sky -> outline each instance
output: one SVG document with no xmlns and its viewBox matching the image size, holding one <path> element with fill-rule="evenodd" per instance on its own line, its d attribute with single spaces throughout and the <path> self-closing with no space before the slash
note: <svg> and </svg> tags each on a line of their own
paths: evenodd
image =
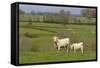
<svg viewBox="0 0 100 68">
<path fill-rule="evenodd" d="M 71 11 L 69 12 L 73 15 L 80 15 L 80 11 L 83 9 L 84 9 L 86 8 L 82 8 L 72 7 L 65 7 L 53 6 L 49 6 L 35 5 L 30 5 L 20 4 L 19 7 L 20 9 L 28 13 L 32 12 L 30 11 L 41 12 L 55 12 L 53 13 L 58 12 L 61 10 L 67 11 Z"/>
</svg>

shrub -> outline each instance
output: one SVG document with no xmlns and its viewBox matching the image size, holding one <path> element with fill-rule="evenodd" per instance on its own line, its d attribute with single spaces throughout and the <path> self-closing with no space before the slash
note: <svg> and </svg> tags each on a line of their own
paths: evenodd
<svg viewBox="0 0 100 68">
<path fill-rule="evenodd" d="M 32 38 L 37 38 L 39 36 L 36 34 L 34 34 L 26 32 L 24 35 L 25 37 Z"/>
<path fill-rule="evenodd" d="M 19 50 L 22 51 L 29 51 L 30 49 L 31 43 L 31 39 L 26 37 L 20 37 L 19 42 Z"/>
<path fill-rule="evenodd" d="M 30 48 L 30 51 L 34 51 L 34 52 L 38 51 L 38 45 L 36 45 L 32 44 Z"/>
</svg>

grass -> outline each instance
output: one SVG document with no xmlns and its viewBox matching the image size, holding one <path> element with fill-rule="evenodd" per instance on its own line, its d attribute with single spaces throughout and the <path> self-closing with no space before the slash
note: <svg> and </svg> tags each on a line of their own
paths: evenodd
<svg viewBox="0 0 100 68">
<path fill-rule="evenodd" d="M 46 62 L 63 61 L 67 61 L 84 60 L 91 60 L 96 59 L 96 51 L 95 53 L 96 47 L 96 31 L 95 33 L 96 28 L 95 25 L 68 25 L 65 27 L 62 26 L 64 25 L 59 24 L 43 23 L 33 22 L 32 25 L 28 25 L 27 22 L 20 22 L 19 31 L 20 37 L 20 41 L 19 45 L 20 43 L 19 50 L 20 48 L 19 62 L 20 64 L 27 63 L 33 63 Z M 64 36 L 64 37 L 68 37 L 70 38 L 70 42 L 71 44 L 77 42 L 83 41 L 84 43 L 84 49 L 85 53 L 83 55 L 79 52 L 75 53 L 72 52 L 68 53 L 65 51 L 64 50 L 58 51 L 53 47 L 53 44 L 52 37 L 58 33 L 62 33 L 60 34 Z"/>
<path fill-rule="evenodd" d="M 20 64 L 25 63 L 35 63 L 48 62 L 57 62 L 61 61 L 59 62 L 64 61 L 74 61 L 87 60 L 95 60 L 96 59 L 96 55 L 95 52 L 86 52 L 83 54 L 79 53 L 81 52 L 74 53 L 72 52 L 68 53 L 65 51 L 52 51 L 48 52 L 21 52 L 19 56 L 20 56 L 19 63 L 22 63 Z"/>
</svg>

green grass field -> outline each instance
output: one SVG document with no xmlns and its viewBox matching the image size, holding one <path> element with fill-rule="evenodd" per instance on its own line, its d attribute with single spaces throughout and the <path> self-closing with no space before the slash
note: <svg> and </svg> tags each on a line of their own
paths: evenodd
<svg viewBox="0 0 100 68">
<path fill-rule="evenodd" d="M 33 22 L 32 25 L 28 25 L 28 23 L 26 22 L 20 22 L 19 29 L 19 37 L 20 35 L 19 43 L 20 41 L 19 46 L 19 62 L 20 64 L 27 63 L 32 63 L 47 62 L 64 61 L 68 61 L 85 60 L 91 60 L 96 59 L 96 33 L 96 29 L 95 25 L 67 25 L 65 28 L 63 25 L 59 24 L 43 23 Z M 80 51 L 77 51 L 77 53 L 73 53 L 73 51 L 71 51 L 67 53 L 66 50 L 57 51 L 53 46 L 53 41 L 52 37 L 55 35 L 57 34 L 55 33 L 60 33 L 65 37 L 69 37 L 70 39 L 70 44 L 77 42 L 81 42 L 80 41 L 84 42 L 84 54 L 81 54 Z"/>
<path fill-rule="evenodd" d="M 94 50 L 93 52 L 86 52 L 83 54 L 82 54 L 79 52 L 75 53 L 71 52 L 67 53 L 66 51 L 50 51 L 48 52 L 22 52 L 20 53 L 20 57 L 19 61 L 20 59 L 19 63 L 36 63 L 47 62 L 51 62 L 64 61 L 74 61 L 87 60 L 95 60 L 96 58 Z"/>
</svg>

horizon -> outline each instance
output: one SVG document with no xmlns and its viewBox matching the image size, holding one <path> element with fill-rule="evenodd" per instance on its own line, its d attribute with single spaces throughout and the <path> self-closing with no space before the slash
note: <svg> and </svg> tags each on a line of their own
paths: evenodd
<svg viewBox="0 0 100 68">
<path fill-rule="evenodd" d="M 51 13 L 57 13 L 61 10 L 64 10 L 65 12 L 70 11 L 70 14 L 73 15 L 81 15 L 81 10 L 86 9 L 84 8 L 71 7 L 64 7 L 54 6 L 50 6 L 36 5 L 26 5 L 21 4 L 19 5 L 19 9 L 20 9 L 25 12 L 27 13 L 31 13 L 33 11 L 37 13 L 39 12 L 44 13 L 46 12 Z"/>
</svg>

